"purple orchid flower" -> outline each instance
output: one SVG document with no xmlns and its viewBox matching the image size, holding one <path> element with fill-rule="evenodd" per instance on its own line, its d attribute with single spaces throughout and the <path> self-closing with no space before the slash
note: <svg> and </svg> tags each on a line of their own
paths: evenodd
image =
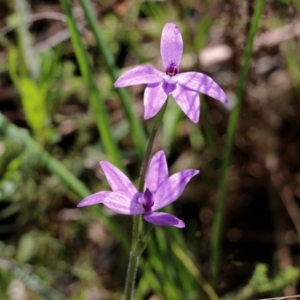
<svg viewBox="0 0 300 300">
<path fill-rule="evenodd" d="M 192 177 L 200 172 L 194 169 L 185 170 L 168 177 L 168 169 L 165 155 L 163 151 L 158 151 L 153 157 L 150 163 L 145 180 L 145 185 L 144 192 L 140 193 L 128 178 L 117 168 L 107 161 L 99 162 L 102 168 L 112 191 L 102 191 L 91 195 L 82 200 L 77 206 L 80 207 L 102 203 L 116 213 L 127 215 L 131 215 L 144 214 L 144 219 L 149 222 L 157 225 L 168 226 L 173 226 L 181 228 L 185 227 L 184 222 L 173 215 L 168 213 L 155 211 L 177 200 L 183 192 L 186 185 Z"/>
<path fill-rule="evenodd" d="M 184 113 L 188 116 L 190 120 L 196 123 L 199 121 L 200 109 L 200 101 L 198 92 L 205 94 L 224 103 L 228 102 L 224 92 L 214 80 L 208 76 L 204 74 L 196 72 L 191 72 L 179 73 L 179 65 L 182 57 L 183 47 L 183 42 L 181 34 L 177 26 L 172 23 L 167 23 L 162 32 L 160 48 L 162 58 L 165 68 L 165 73 L 162 72 L 149 66 L 138 66 L 120 76 L 113 86 L 118 87 L 123 87 L 141 84 L 147 84 L 144 95 L 144 103 L 145 109 L 144 118 L 148 119 L 156 115 L 164 104 L 169 94 L 171 94 Z"/>
</svg>

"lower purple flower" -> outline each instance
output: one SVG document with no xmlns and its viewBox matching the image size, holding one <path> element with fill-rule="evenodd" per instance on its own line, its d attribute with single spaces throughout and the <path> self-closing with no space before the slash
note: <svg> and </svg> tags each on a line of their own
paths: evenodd
<svg viewBox="0 0 300 300">
<path fill-rule="evenodd" d="M 144 214 L 144 219 L 149 222 L 157 225 L 166 226 L 173 226 L 181 228 L 185 227 L 184 222 L 171 214 L 162 212 L 154 212 L 157 210 L 177 200 L 183 192 L 186 185 L 193 176 L 197 175 L 199 171 L 194 169 L 190 169 L 179 172 L 169 177 L 167 164 L 165 155 L 163 151 L 159 151 L 152 157 L 145 180 L 145 185 L 144 192 L 140 193 L 124 173 L 107 161 L 99 162 L 102 168 L 112 191 L 104 191 L 93 194 L 82 200 L 77 206 L 80 207 L 97 204 L 103 204 L 115 212 L 120 214 L 131 215 Z"/>
</svg>

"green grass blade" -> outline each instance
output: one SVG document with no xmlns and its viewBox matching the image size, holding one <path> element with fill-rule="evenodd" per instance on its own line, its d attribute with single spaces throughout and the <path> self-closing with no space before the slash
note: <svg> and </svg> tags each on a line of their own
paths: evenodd
<svg viewBox="0 0 300 300">
<path fill-rule="evenodd" d="M 1 268 L 10 272 L 16 277 L 20 279 L 29 289 L 33 291 L 43 299 L 50 300 L 65 300 L 67 299 L 64 295 L 52 288 L 47 285 L 38 274 L 34 273 L 30 269 L 28 265 L 15 263 L 13 261 L 0 258 Z M 5 298 L 0 298 L 3 299 Z"/>
<path fill-rule="evenodd" d="M 0 132 L 2 132 L 9 138 L 15 141 L 20 144 L 27 149 L 31 149 L 32 153 L 39 157 L 40 161 L 49 171 L 57 176 L 62 182 L 66 186 L 75 194 L 80 198 L 83 198 L 91 194 L 91 191 L 79 180 L 59 161 L 52 156 L 40 145 L 34 140 L 30 136 L 26 130 L 20 129 L 16 126 L 12 124 L 5 118 L 3 114 L 0 114 Z M 112 218 L 103 214 L 99 206 L 93 206 L 91 209 L 95 211 L 101 218 L 105 224 L 105 225 L 118 239 L 126 250 L 129 249 L 129 244 L 127 236 L 123 232 L 113 221 Z"/>
<path fill-rule="evenodd" d="M 14 48 L 9 49 L 9 69 L 14 71 L 14 75 L 10 72 L 13 81 L 19 91 L 27 122 L 33 131 L 37 139 L 41 142 L 45 140 L 45 130 L 47 119 L 46 95 L 42 91 L 38 82 L 40 74 L 40 64 L 39 59 L 34 50 L 32 43 L 32 38 L 29 30 L 28 19 L 29 21 L 30 12 L 27 0 L 14 0 L 15 12 L 12 18 L 12 24 L 21 21 L 23 25 L 16 28 L 18 39 L 18 51 Z"/>
<path fill-rule="evenodd" d="M 113 57 L 104 39 L 101 29 L 97 20 L 95 16 L 91 5 L 89 0 L 79 0 L 89 25 L 95 37 L 96 45 L 98 50 L 101 54 L 104 62 L 106 66 L 107 70 L 113 81 L 117 80 L 118 76 Z M 123 109 L 131 127 L 132 133 L 137 150 L 138 156 L 142 162 L 146 148 L 146 137 L 142 127 L 138 119 L 135 115 L 132 110 L 132 102 L 128 94 L 125 89 L 116 89 L 117 94 L 120 98 Z M 67 0 L 63 0 L 64 3 Z"/>
<path fill-rule="evenodd" d="M 18 89 L 27 121 L 30 127 L 33 131 L 36 137 L 38 137 L 41 141 L 41 138 L 44 134 L 47 116 L 47 112 L 45 102 L 45 98 L 37 83 L 31 78 L 26 75 L 17 74 L 17 70 L 20 63 L 18 59 L 18 51 L 14 48 L 9 49 L 8 58 L 9 72 L 12 80 L 17 89 Z"/>
<path fill-rule="evenodd" d="M 8 121 L 3 114 L 0 114 L 0 130 L 9 138 L 15 141 L 20 144 L 27 149 L 33 149 L 32 151 L 39 157 L 41 162 L 47 167 L 50 172 L 57 175 L 68 188 L 78 196 L 82 198 L 92 193 L 85 186 L 81 181 L 80 181 L 57 160 L 53 157 L 47 152 L 36 142 L 32 139 L 26 130 L 20 129 L 16 126 Z"/>
<path fill-rule="evenodd" d="M 214 290 L 206 281 L 198 269 L 194 264 L 190 258 L 188 257 L 187 253 L 183 251 L 180 247 L 174 243 L 171 242 L 171 247 L 176 256 L 186 269 L 188 269 L 193 276 L 194 277 L 195 277 L 202 290 L 206 293 L 210 300 L 218 300 L 219 298 L 216 294 Z"/>
<path fill-rule="evenodd" d="M 297 55 L 299 51 L 295 42 L 291 40 L 292 41 L 288 41 L 284 44 L 284 48 L 286 53 L 285 57 L 289 73 L 290 73 L 291 79 L 294 87 L 297 94 L 300 95 L 300 69 L 298 61 Z"/>
<path fill-rule="evenodd" d="M 236 103 L 230 115 L 229 122 L 227 128 L 227 135 L 224 155 L 221 168 L 221 176 L 218 188 L 216 212 L 214 220 L 213 227 L 211 246 L 212 253 L 211 260 L 212 274 L 214 283 L 216 283 L 218 279 L 220 267 L 222 230 L 224 213 L 225 199 L 227 183 L 227 172 L 231 159 L 236 129 L 244 91 L 253 50 L 253 44 L 254 38 L 257 32 L 260 19 L 265 4 L 265 0 L 257 0 L 254 13 L 251 22 L 248 38 L 243 56 L 241 68 L 238 78 L 239 78 L 236 89 Z"/>
<path fill-rule="evenodd" d="M 90 95 L 91 105 L 97 117 L 97 124 L 99 132 L 100 132 L 103 144 L 111 162 L 115 165 L 122 170 L 124 170 L 124 167 L 121 161 L 121 157 L 117 146 L 112 134 L 107 113 L 105 109 L 104 103 L 104 99 L 101 98 L 99 91 L 94 80 L 93 75 L 92 69 L 89 61 L 87 52 L 83 44 L 80 33 L 76 25 L 76 21 L 72 11 L 72 3 L 68 0 L 61 0 L 61 3 L 65 12 L 67 16 L 67 23 L 71 36 L 72 42 L 78 63 L 85 82 L 88 87 Z"/>
<path fill-rule="evenodd" d="M 29 32 L 29 28 L 28 21 L 30 13 L 29 6 L 26 0 L 14 0 L 14 2 L 16 13 L 16 21 L 20 21 L 23 25 L 17 27 L 18 38 L 24 61 L 29 74 L 32 79 L 37 80 L 39 76 L 40 70 L 39 62 L 37 56 L 36 56 L 32 46 L 31 37 Z"/>
</svg>

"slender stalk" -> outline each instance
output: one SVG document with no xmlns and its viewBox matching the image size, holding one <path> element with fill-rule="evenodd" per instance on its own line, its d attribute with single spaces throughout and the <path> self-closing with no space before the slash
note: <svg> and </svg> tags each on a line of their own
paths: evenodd
<svg viewBox="0 0 300 300">
<path fill-rule="evenodd" d="M 227 183 L 227 172 L 231 159 L 236 129 L 245 86 L 253 50 L 253 41 L 258 28 L 260 17 L 264 8 L 265 0 L 257 0 L 254 13 L 251 22 L 248 38 L 243 56 L 239 79 L 236 90 L 236 102 L 229 119 L 227 130 L 227 135 L 224 155 L 221 168 L 221 176 L 218 189 L 216 211 L 213 226 L 212 240 L 211 243 L 212 255 L 211 260 L 213 281 L 215 285 L 218 280 L 220 266 L 221 250 L 220 252 L 224 214 L 225 198 Z"/>
<path fill-rule="evenodd" d="M 144 159 L 142 164 L 138 189 L 141 192 L 143 192 L 145 179 L 149 163 L 153 145 L 156 134 L 163 117 L 164 114 L 168 103 L 168 98 L 167 100 L 161 109 L 158 113 L 155 118 L 155 121 L 152 130 L 150 134 L 148 143 Z"/>
<path fill-rule="evenodd" d="M 131 249 L 128 267 L 124 293 L 124 299 L 129 300 L 133 299 L 135 279 L 139 260 L 140 256 L 145 248 L 147 239 L 152 227 L 147 229 L 143 232 L 143 229 L 141 225 L 141 215 L 134 215 L 133 220 L 132 247 Z M 144 188 L 145 179 L 151 155 L 154 140 L 158 129 L 167 106 L 168 100 L 167 100 L 162 108 L 156 116 L 155 119 L 154 125 L 150 134 L 148 143 L 144 159 L 142 164 L 138 188 L 139 192 L 143 192 Z"/>
</svg>

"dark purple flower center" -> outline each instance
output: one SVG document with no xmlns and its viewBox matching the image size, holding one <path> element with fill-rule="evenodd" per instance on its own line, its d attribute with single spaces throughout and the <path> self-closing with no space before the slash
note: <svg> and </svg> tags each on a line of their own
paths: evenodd
<svg viewBox="0 0 300 300">
<path fill-rule="evenodd" d="M 142 195 L 140 200 L 143 207 L 146 213 L 152 212 L 151 211 L 151 209 L 154 203 L 153 196 L 153 195 L 149 189 L 147 187 L 145 191 Z"/>
<path fill-rule="evenodd" d="M 179 69 L 174 62 L 171 62 L 167 68 L 166 69 L 166 74 L 170 76 L 172 76 L 176 75 L 179 71 Z"/>
</svg>

